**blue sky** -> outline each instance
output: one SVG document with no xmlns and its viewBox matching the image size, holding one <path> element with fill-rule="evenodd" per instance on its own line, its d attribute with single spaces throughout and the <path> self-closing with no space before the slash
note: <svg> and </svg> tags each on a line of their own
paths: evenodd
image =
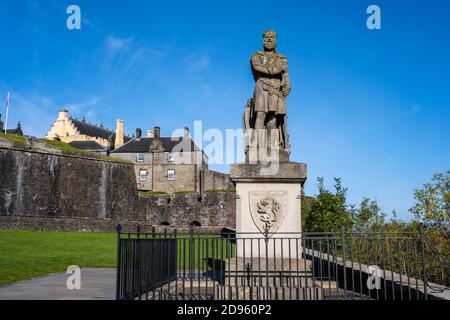
<svg viewBox="0 0 450 320">
<path fill-rule="evenodd" d="M 4 117 L 4 102 L 7 90 L 12 92 L 10 124 L 21 120 L 26 134 L 45 136 L 60 107 L 67 107 L 73 116 L 114 128 L 116 118 L 124 119 L 127 133 L 138 127 L 146 130 L 160 124 L 163 135 L 170 135 L 174 129 L 186 126 L 193 127 L 194 120 L 203 120 L 203 128 L 240 128 L 244 103 L 252 95 L 253 85 L 249 64 L 250 55 L 261 48 L 261 33 L 271 27 L 278 32 L 279 51 L 288 57 L 293 90 L 288 100 L 289 122 L 292 150 L 291 160 L 309 164 L 309 180 L 306 187 L 307 194 L 316 194 L 316 177 L 323 176 L 331 188 L 333 177 L 341 177 L 348 188 L 350 203 L 357 203 L 365 196 L 376 198 L 387 213 L 395 208 L 401 218 L 409 219 L 408 208 L 412 205 L 414 188 L 429 180 L 434 173 L 450 169 L 450 18 L 450 2 L 446 0 L 382 1 L 345 0 L 293 1 L 174 1 L 0 0 L 0 110 Z M 366 8 L 371 4 L 379 4 L 382 14 L 382 29 L 374 32 L 366 28 Z M 69 31 L 66 27 L 66 8 L 72 3 L 81 6 L 82 30 Z M 213 169 L 227 172 L 227 165 L 214 165 Z"/>
</svg>

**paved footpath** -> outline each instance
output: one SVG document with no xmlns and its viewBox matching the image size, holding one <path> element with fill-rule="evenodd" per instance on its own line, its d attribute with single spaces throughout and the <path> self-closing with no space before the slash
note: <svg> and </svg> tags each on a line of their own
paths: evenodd
<svg viewBox="0 0 450 320">
<path fill-rule="evenodd" d="M 67 289 L 66 282 L 70 275 L 65 273 L 59 273 L 36 279 L 22 281 L 15 284 L 9 285 L 4 287 L 0 287 L 0 300 L 115 300 L 116 269 L 99 269 L 87 268 L 81 270 L 81 290 L 71 290 Z"/>
</svg>

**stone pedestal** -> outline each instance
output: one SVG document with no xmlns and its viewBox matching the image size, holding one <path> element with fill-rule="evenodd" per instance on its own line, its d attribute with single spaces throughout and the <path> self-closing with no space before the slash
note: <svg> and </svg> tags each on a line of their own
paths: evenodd
<svg viewBox="0 0 450 320">
<path fill-rule="evenodd" d="M 236 185 L 236 214 L 237 244 L 238 256 L 243 256 L 285 258 L 289 256 L 295 257 L 297 253 L 297 246 L 293 245 L 296 241 L 289 239 L 299 238 L 301 230 L 301 191 L 307 176 L 307 169 L 306 164 L 290 162 L 276 162 L 269 165 L 253 164 L 237 164 L 231 166 L 231 179 Z M 243 240 L 246 239 L 263 239 L 264 249 L 256 249 L 255 243 L 262 240 Z M 265 228 L 268 228 L 269 241 L 265 242 Z"/>
</svg>

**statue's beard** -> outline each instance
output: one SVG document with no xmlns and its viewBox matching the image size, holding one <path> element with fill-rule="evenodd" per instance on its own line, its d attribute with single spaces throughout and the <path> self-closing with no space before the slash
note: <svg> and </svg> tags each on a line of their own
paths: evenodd
<svg viewBox="0 0 450 320">
<path fill-rule="evenodd" d="M 264 47 L 266 51 L 274 51 L 276 47 L 274 44 L 266 44 Z"/>
</svg>

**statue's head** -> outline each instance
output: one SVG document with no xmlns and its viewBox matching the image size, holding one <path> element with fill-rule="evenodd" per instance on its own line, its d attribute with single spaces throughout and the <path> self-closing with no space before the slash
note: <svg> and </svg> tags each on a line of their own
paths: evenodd
<svg viewBox="0 0 450 320">
<path fill-rule="evenodd" d="M 263 35 L 264 43 L 264 49 L 269 50 L 275 50 L 276 46 L 277 36 L 276 32 L 270 29 L 266 31 L 265 31 Z"/>
</svg>

